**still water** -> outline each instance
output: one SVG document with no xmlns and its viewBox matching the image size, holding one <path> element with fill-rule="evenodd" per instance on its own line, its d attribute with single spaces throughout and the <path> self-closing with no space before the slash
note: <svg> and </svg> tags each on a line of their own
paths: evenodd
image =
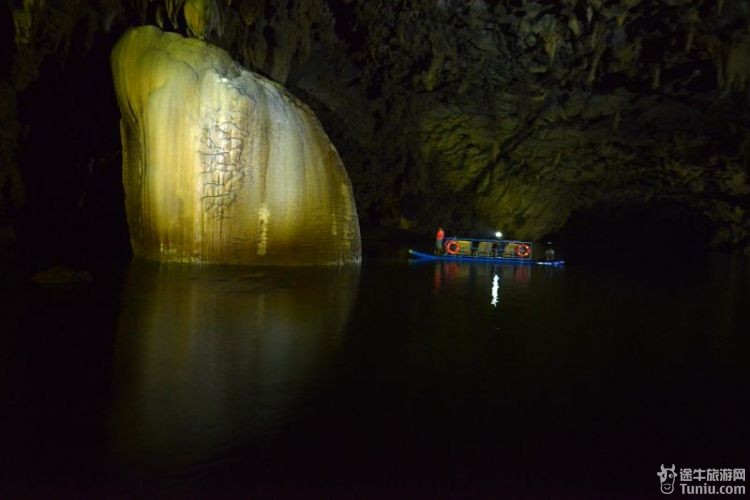
<svg viewBox="0 0 750 500">
<path fill-rule="evenodd" d="M 283 269 L 191 268 L 134 261 L 126 270 L 96 274 L 93 284 L 61 288 L 5 286 L 0 377 L 2 487 L 12 494 L 36 497 L 173 495 L 177 496 L 406 497 L 646 498 L 659 496 L 658 466 L 713 468 L 749 467 L 748 320 L 750 269 L 746 258 L 716 256 L 698 264 L 623 268 L 577 265 L 554 269 L 498 265 L 367 260 L 361 267 L 338 269 Z"/>
</svg>

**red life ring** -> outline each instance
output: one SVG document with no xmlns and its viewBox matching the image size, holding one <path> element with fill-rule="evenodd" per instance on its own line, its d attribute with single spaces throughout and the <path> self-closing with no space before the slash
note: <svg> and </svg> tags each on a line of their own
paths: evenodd
<svg viewBox="0 0 750 500">
<path fill-rule="evenodd" d="M 515 252 L 518 257 L 525 258 L 529 257 L 531 252 L 531 249 L 529 245 L 524 243 L 525 244 L 521 244 L 516 247 L 516 252 Z"/>
<path fill-rule="evenodd" d="M 455 255 L 459 253 L 460 249 L 460 246 L 456 240 L 448 240 L 445 244 L 445 249 L 447 253 L 451 255 Z"/>
</svg>

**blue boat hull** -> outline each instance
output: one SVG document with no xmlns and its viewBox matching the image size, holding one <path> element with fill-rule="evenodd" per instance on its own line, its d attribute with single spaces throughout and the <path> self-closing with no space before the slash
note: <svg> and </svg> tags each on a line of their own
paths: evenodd
<svg viewBox="0 0 750 500">
<path fill-rule="evenodd" d="M 420 252 L 415 250 L 409 249 L 410 255 L 417 258 L 427 260 L 435 260 L 461 262 L 474 262 L 503 263 L 521 265 L 537 265 L 553 267 L 559 267 L 564 265 L 564 260 L 556 260 L 548 261 L 527 259 L 515 258 L 491 257 L 486 257 L 462 255 L 437 255 Z"/>
</svg>

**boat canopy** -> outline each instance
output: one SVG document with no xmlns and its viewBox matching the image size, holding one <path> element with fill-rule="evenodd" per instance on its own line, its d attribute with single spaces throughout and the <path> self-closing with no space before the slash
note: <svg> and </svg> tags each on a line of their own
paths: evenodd
<svg viewBox="0 0 750 500">
<path fill-rule="evenodd" d="M 533 251 L 533 243 L 528 241 L 514 240 L 484 239 L 470 238 L 453 236 L 444 239 L 444 252 L 449 255 L 458 256 L 485 257 L 497 257 L 515 259 L 531 259 Z"/>
</svg>

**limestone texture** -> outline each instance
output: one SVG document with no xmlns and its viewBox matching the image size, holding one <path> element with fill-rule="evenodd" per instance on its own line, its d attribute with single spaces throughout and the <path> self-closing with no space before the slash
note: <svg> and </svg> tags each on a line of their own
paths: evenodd
<svg viewBox="0 0 750 500">
<path fill-rule="evenodd" d="M 153 260 L 204 263 L 292 265 L 297 264 L 345 264 L 360 260 L 360 239 L 358 221 L 350 183 L 338 154 L 310 109 L 284 90 L 282 86 L 240 67 L 226 52 L 204 42 L 146 26 L 127 31 L 112 52 L 112 69 L 119 105 L 122 112 L 123 174 L 128 222 L 134 253 Z"/>
</svg>

